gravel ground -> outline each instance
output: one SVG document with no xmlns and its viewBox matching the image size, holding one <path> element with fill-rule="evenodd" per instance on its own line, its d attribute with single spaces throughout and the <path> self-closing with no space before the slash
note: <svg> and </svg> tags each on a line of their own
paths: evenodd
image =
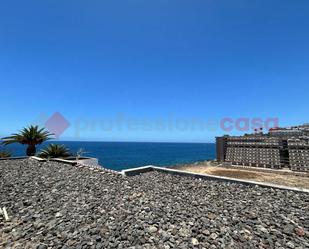
<svg viewBox="0 0 309 249">
<path fill-rule="evenodd" d="M 222 176 L 234 178 L 238 179 L 242 179 L 254 181 L 274 184 L 292 187 L 305 188 L 309 189 L 309 173 L 301 172 L 296 173 L 294 172 L 289 172 L 278 170 L 262 170 L 257 167 L 255 171 L 253 167 L 248 169 L 244 168 L 236 167 L 210 166 L 209 164 L 201 165 L 194 165 L 186 165 L 177 168 L 177 169 L 195 173 L 208 174 L 218 176 Z"/>
<path fill-rule="evenodd" d="M 309 248 L 309 198 L 308 194 L 228 183 L 201 180 L 154 172 L 147 173 L 133 177 L 126 177 L 104 171 L 95 171 L 54 162 L 42 163 L 30 160 L 0 161 L 0 207 L 6 206 L 11 220 L 7 223 L 0 216 L 0 248 L 37 248 L 41 249 L 56 248 L 174 248 Z"/>
</svg>

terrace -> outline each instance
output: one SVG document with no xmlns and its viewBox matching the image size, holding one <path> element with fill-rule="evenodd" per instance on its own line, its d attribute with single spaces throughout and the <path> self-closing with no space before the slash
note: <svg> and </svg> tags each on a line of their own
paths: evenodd
<svg viewBox="0 0 309 249">
<path fill-rule="evenodd" d="M 0 207 L 6 207 L 9 217 L 8 221 L 0 216 L 0 247 L 7 248 L 175 248 L 302 248 L 309 248 L 309 195 L 306 193 L 247 185 L 241 183 L 199 179 L 154 171 L 130 177 L 105 170 L 77 165 L 75 166 L 54 161 L 40 162 L 30 159 L 0 161 Z"/>
</svg>

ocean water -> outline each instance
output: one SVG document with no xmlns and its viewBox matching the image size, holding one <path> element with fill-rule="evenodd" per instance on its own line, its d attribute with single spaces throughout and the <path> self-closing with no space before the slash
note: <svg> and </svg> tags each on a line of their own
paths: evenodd
<svg viewBox="0 0 309 249">
<path fill-rule="evenodd" d="M 186 163 L 190 163 L 207 160 L 215 158 L 215 144 L 211 143 L 162 143 L 126 142 L 86 142 L 59 141 L 51 143 L 56 143 L 65 144 L 74 154 L 81 148 L 87 152 L 84 156 L 94 157 L 98 158 L 100 165 L 110 169 L 119 170 L 152 164 L 152 165 L 163 166 L 169 166 Z M 26 146 L 16 144 L 12 144 L 6 147 L 14 156 L 24 156 L 25 154 Z M 47 144 L 52 142 L 47 142 L 37 147 L 38 150 Z"/>
</svg>

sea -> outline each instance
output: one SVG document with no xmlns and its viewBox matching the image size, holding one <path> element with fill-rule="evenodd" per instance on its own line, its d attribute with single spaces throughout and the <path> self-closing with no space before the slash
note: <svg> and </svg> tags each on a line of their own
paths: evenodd
<svg viewBox="0 0 309 249">
<path fill-rule="evenodd" d="M 211 143 L 172 143 L 150 142 L 89 142 L 81 141 L 83 142 L 71 141 L 56 141 L 51 142 L 45 142 L 37 147 L 37 151 L 38 151 L 49 143 L 65 144 L 74 155 L 77 151 L 81 149 L 86 152 L 83 156 L 98 158 L 100 166 L 115 170 L 120 170 L 142 166 L 148 165 L 165 166 L 174 166 L 182 164 L 193 163 L 207 160 L 211 160 L 215 158 L 215 144 Z M 15 156 L 25 156 L 26 145 L 12 144 L 4 147 Z"/>
</svg>

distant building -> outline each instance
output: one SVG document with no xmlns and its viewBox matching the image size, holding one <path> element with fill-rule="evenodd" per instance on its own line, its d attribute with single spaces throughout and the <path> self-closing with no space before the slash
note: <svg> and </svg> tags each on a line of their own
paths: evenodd
<svg viewBox="0 0 309 249">
<path fill-rule="evenodd" d="M 290 168 L 295 171 L 309 171 L 309 140 L 307 139 L 289 139 L 288 142 L 289 162 Z"/>
<path fill-rule="evenodd" d="M 296 171 L 309 171 L 309 124 L 285 128 L 273 128 L 267 134 L 259 133 L 242 136 L 224 136 L 216 138 L 217 161 L 224 162 L 234 165 L 258 167 L 277 169 L 286 168 Z"/>
<path fill-rule="evenodd" d="M 217 137 L 216 140 L 216 153 L 217 161 L 218 161 L 222 162 L 225 161 L 227 145 L 227 140 L 228 136 L 224 136 L 222 137 Z"/>
</svg>

